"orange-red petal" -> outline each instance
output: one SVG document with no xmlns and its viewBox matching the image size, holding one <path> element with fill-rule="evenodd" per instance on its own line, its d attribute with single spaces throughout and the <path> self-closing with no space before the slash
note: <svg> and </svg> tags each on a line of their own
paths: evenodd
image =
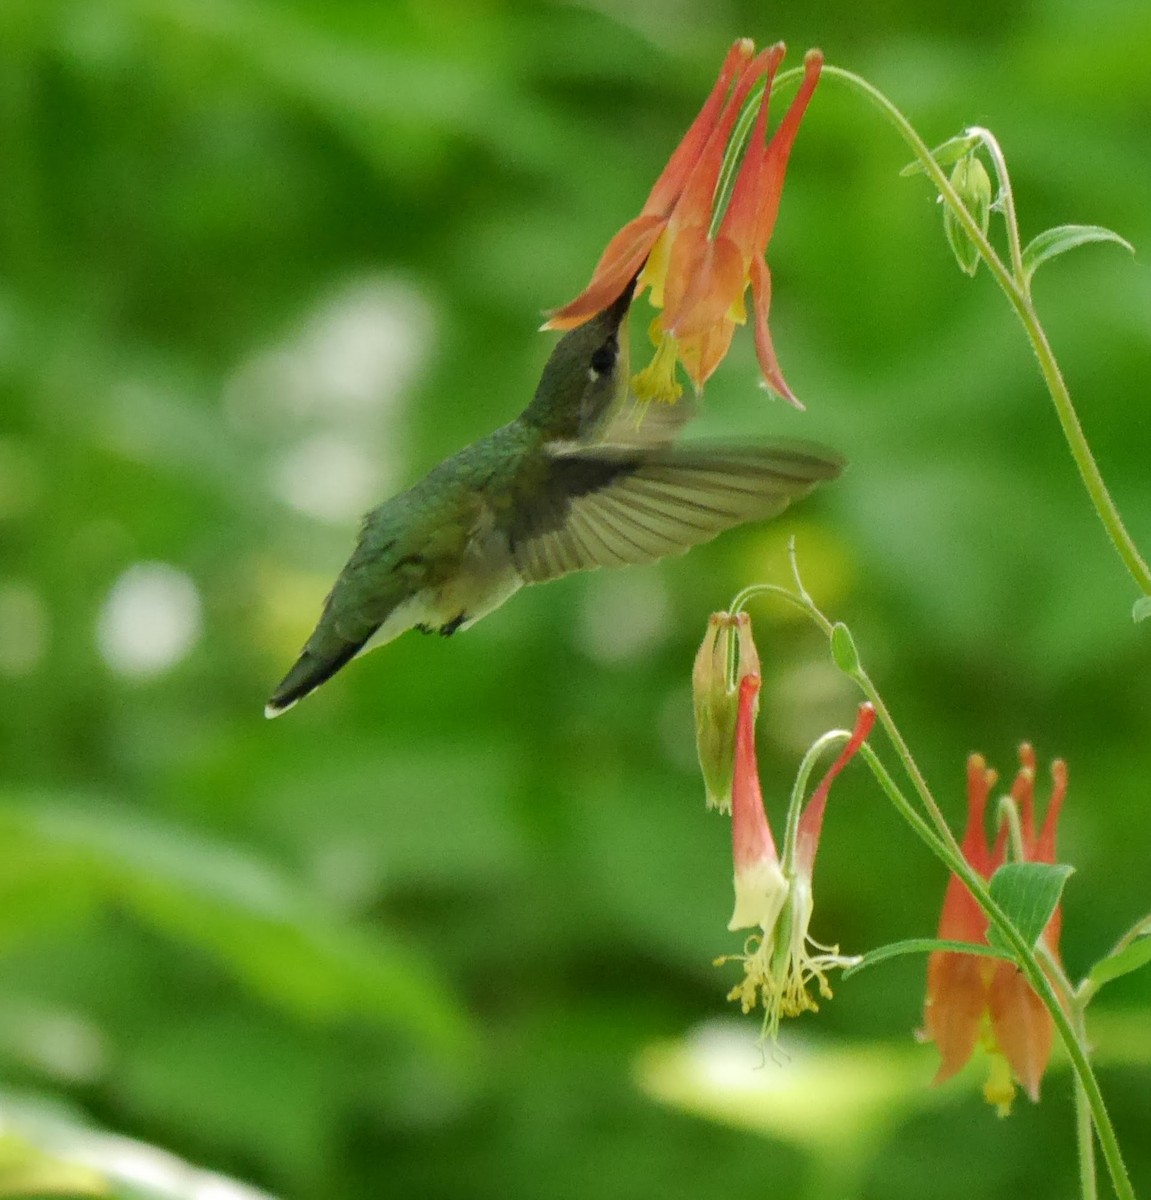
<svg viewBox="0 0 1151 1200">
<path fill-rule="evenodd" d="M 859 705 L 856 721 L 851 736 L 841 752 L 824 775 L 802 813 L 797 824 L 795 848 L 795 863 L 799 873 L 810 879 L 818 846 L 826 803 L 832 783 L 851 759 L 857 753 L 873 727 L 876 719 L 876 710 L 869 702 Z"/>
<path fill-rule="evenodd" d="M 719 160 L 714 169 L 717 175 L 727 135 L 718 136 L 717 123 L 729 130 L 739 108 L 734 103 L 754 50 L 754 42 L 741 38 L 730 47 L 709 97 L 660 174 L 639 215 L 614 235 L 597 264 L 588 287 L 575 299 L 551 313 L 544 329 L 569 329 L 578 326 L 614 302 L 643 265 L 691 181 L 699 178 L 698 164 L 705 151 L 714 159 L 717 136 Z M 736 91 L 728 95 L 733 80 L 737 80 Z"/>
<path fill-rule="evenodd" d="M 574 328 L 614 303 L 643 265 L 666 225 L 665 218 L 649 215 L 642 215 L 629 222 L 613 236 L 598 262 L 587 288 L 572 301 L 551 313 L 543 328 L 560 330 Z"/>
<path fill-rule="evenodd" d="M 682 224 L 710 224 L 715 193 L 731 133 L 751 89 L 771 64 L 778 60 L 781 47 L 774 47 L 757 55 L 742 71 L 688 177 L 669 220 L 674 231 Z"/>
<path fill-rule="evenodd" d="M 753 249 L 757 256 L 765 253 L 777 218 L 788 159 L 801 121 L 819 79 L 823 63 L 822 53 L 817 50 L 809 50 L 804 61 L 804 78 L 797 93 L 771 138 L 760 183 L 762 200 L 759 212 Z"/>
<path fill-rule="evenodd" d="M 770 272 L 764 259 L 757 255 L 751 262 L 751 280 L 754 321 L 754 336 L 757 359 L 763 379 L 771 389 L 798 409 L 803 410 L 804 406 L 793 393 L 784 378 L 776 356 L 768 324 L 771 290 Z"/>
<path fill-rule="evenodd" d="M 699 334 L 728 317 L 733 301 L 743 293 L 747 283 L 742 256 L 735 245 L 725 237 L 710 239 L 706 226 L 697 224 L 680 230 L 672 244 L 665 284 L 665 305 L 662 325 L 675 336 L 683 338 Z"/>
<path fill-rule="evenodd" d="M 1013 1074 L 1032 1100 L 1038 1101 L 1040 1082 L 1050 1055 L 1054 1034 L 1054 1024 L 1051 1016 L 1023 975 L 1013 963 L 998 963 L 988 990 L 988 1004 L 994 1040 L 1012 1068 Z"/>
<path fill-rule="evenodd" d="M 927 1001 L 925 1007 L 925 1022 L 927 1033 L 938 1049 L 941 1061 L 934 1082 L 941 1083 L 959 1071 L 969 1059 L 977 1043 L 982 1020 L 987 1004 L 987 987 L 983 962 L 975 956 L 937 950 L 930 955 L 928 963 Z"/>
<path fill-rule="evenodd" d="M 763 189 L 768 147 L 766 132 L 771 91 L 775 73 L 784 53 L 784 46 L 780 44 L 772 49 L 764 65 L 765 85 L 763 95 L 741 164 L 733 185 L 728 205 L 721 222 L 721 232 L 739 246 L 747 263 L 756 251 L 760 209 L 765 201 Z"/>
<path fill-rule="evenodd" d="M 740 78 L 708 144 L 700 158 L 669 225 L 673 236 L 669 277 L 674 273 L 678 286 L 673 290 L 665 315 L 665 327 L 680 337 L 694 336 L 724 317 L 747 288 L 749 247 L 739 245 L 726 233 L 712 240 L 710 233 L 717 183 L 734 122 L 752 87 L 765 75 L 765 97 L 769 94 L 772 78 L 785 49 L 781 43 L 757 55 Z M 748 178 L 744 176 L 741 205 L 748 207 Z M 745 222 L 750 233 L 755 231 L 751 220 Z"/>
<path fill-rule="evenodd" d="M 747 38 L 737 40 L 729 49 L 712 90 L 699 113 L 672 154 L 652 189 L 641 211 L 642 215 L 656 215 L 666 217 L 679 199 L 687 181 L 711 136 L 733 79 L 742 74 L 754 51 L 754 43 Z"/>
<path fill-rule="evenodd" d="M 982 755 L 972 753 L 967 760 L 967 795 L 968 807 L 967 822 L 961 845 L 965 858 L 978 873 L 987 879 L 992 872 L 992 857 L 988 847 L 985 826 L 985 814 L 990 791 L 999 777 L 995 771 L 988 768 Z"/>
<path fill-rule="evenodd" d="M 1063 760 L 1057 759 L 1051 765 L 1052 791 L 1045 816 L 1044 823 L 1033 850 L 1032 861 L 1055 863 L 1057 826 L 1067 787 L 1067 767 Z"/>
<path fill-rule="evenodd" d="M 728 352 L 736 324 L 730 320 L 725 320 L 690 338 L 676 339 L 680 359 L 697 392 L 702 388 Z"/>
<path fill-rule="evenodd" d="M 765 860 L 777 861 L 777 853 L 764 808 L 756 758 L 754 725 L 761 679 L 757 674 L 746 674 L 740 681 L 739 705 L 736 730 L 736 749 L 732 796 L 732 826 L 734 867 L 739 872 Z"/>
</svg>

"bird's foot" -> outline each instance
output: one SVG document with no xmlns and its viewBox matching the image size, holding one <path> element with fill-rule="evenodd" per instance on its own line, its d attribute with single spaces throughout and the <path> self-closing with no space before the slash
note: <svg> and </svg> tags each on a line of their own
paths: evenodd
<svg viewBox="0 0 1151 1200">
<path fill-rule="evenodd" d="M 441 627 L 439 631 L 442 637 L 449 637 L 453 634 L 463 625 L 467 618 L 465 613 L 462 612 L 453 619 Z"/>
</svg>

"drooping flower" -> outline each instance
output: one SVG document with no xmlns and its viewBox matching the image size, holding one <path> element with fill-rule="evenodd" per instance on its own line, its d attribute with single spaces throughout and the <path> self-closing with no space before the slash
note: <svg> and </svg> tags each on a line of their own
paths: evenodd
<svg viewBox="0 0 1151 1200">
<path fill-rule="evenodd" d="M 707 631 L 695 659 L 692 678 L 697 752 L 705 784 L 707 807 L 726 813 L 731 812 L 737 711 L 739 707 L 739 682 L 745 676 L 759 673 L 759 660 L 751 633 L 750 619 L 745 611 L 738 614 L 714 613 L 710 617 Z M 737 635 L 733 644 L 732 631 Z"/>
<path fill-rule="evenodd" d="M 652 363 L 633 378 L 637 399 L 675 401 L 682 391 L 675 374 L 678 361 L 699 390 L 727 353 L 736 325 L 748 321 L 744 295 L 751 286 L 757 356 L 765 384 L 799 407 L 782 375 L 769 334 L 770 277 L 764 257 L 777 217 L 787 161 L 802 117 L 819 78 L 823 55 L 813 50 L 806 55 L 801 87 L 771 138 L 767 138 L 767 113 L 773 79 L 786 50 L 782 42 L 755 55 L 753 42 L 743 38 L 731 46 L 709 98 L 665 168 L 638 217 L 627 223 L 609 242 L 584 293 L 551 314 L 545 328 L 566 329 L 579 325 L 612 303 L 638 273 L 637 292 L 649 287 L 652 305 L 661 310 L 649 330 L 656 349 Z M 763 81 L 763 94 L 749 141 L 726 203 L 720 184 L 725 161 L 740 148 L 731 142 L 736 121 L 753 88 Z"/>
<path fill-rule="evenodd" d="M 1050 1054 L 1054 1031 L 1052 1018 L 1015 964 L 951 951 L 936 951 L 929 956 L 924 1036 L 935 1043 L 941 1056 L 935 1083 L 949 1079 L 966 1064 L 979 1043 L 990 1055 L 990 1073 L 983 1094 L 1004 1115 L 1009 1114 L 1017 1082 L 1034 1102 L 1038 1099 L 1040 1082 Z M 1024 744 L 1019 748 L 1020 767 L 1010 793 L 1018 812 L 1022 861 L 1054 863 L 1056 827 L 1067 787 L 1067 768 L 1061 759 L 1052 763 L 1052 791 L 1042 828 L 1036 831 L 1034 792 L 1036 762 L 1032 746 Z M 988 844 L 984 823 L 988 797 L 997 777 L 980 755 L 971 755 L 967 767 L 968 818 L 961 848 L 969 864 L 986 880 L 1007 858 L 1008 832 L 1002 828 L 993 846 Z M 948 881 L 939 928 L 940 939 L 986 944 L 988 921 L 964 884 L 954 875 Z M 1041 937 L 1052 954 L 1057 955 L 1062 913 L 1057 908 Z"/>
<path fill-rule="evenodd" d="M 812 873 L 828 794 L 834 778 L 863 744 L 875 720 L 875 711 L 868 703 L 860 706 L 855 728 L 843 749 L 800 814 L 780 860 L 764 810 L 754 743 L 754 723 L 760 677 L 751 673 L 741 680 L 732 804 L 732 821 L 735 905 L 728 929 L 757 929 L 746 941 L 743 954 L 717 959 L 717 965 L 736 958 L 743 965 L 744 977 L 728 994 L 748 1014 L 758 1003 L 764 1010 L 764 1033 L 774 1038 L 781 1018 L 817 1010 L 819 1004 L 807 989 L 814 983 L 821 997 L 831 998 L 826 972 L 858 961 L 839 954 L 838 947 L 827 947 L 810 938 L 809 927 L 813 910 Z"/>
</svg>

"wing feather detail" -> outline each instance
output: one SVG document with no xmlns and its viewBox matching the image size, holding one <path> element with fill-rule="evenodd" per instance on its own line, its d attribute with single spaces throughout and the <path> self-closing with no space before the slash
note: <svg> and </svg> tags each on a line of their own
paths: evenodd
<svg viewBox="0 0 1151 1200">
<path fill-rule="evenodd" d="M 704 444 L 647 448 L 630 445 L 556 446 L 540 496 L 524 506 L 509 534 L 514 563 L 525 582 L 541 582 L 580 569 L 648 563 L 682 552 L 737 524 L 773 517 L 821 482 L 838 477 L 844 461 L 831 451 L 804 443 L 769 442 L 758 445 Z"/>
</svg>

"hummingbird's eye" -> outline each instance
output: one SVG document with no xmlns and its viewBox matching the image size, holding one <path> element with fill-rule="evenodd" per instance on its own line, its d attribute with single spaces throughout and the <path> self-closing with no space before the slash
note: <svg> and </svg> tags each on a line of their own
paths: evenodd
<svg viewBox="0 0 1151 1200">
<path fill-rule="evenodd" d="M 617 343 L 613 340 L 605 343 L 595 350 L 591 358 L 591 369 L 595 374 L 600 376 L 610 373 L 615 366 L 618 350 Z"/>
</svg>

